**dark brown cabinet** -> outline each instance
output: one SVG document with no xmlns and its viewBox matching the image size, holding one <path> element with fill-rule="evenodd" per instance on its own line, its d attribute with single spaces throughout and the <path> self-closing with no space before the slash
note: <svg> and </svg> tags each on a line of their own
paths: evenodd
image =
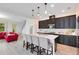
<svg viewBox="0 0 79 59">
<path fill-rule="evenodd" d="M 51 20 L 47 19 L 48 20 L 39 21 L 39 28 L 41 28 L 46 29 L 44 28 L 49 28 L 49 24 L 52 24 L 56 22 L 52 19 Z"/>
<path fill-rule="evenodd" d="M 61 17 L 56 19 L 55 26 L 55 28 L 63 29 L 67 29 L 71 28 L 72 29 L 76 28 L 76 15 L 70 15 L 72 16 Z"/>
<path fill-rule="evenodd" d="M 65 45 L 76 47 L 78 47 L 76 41 L 76 36 L 63 35 L 60 35 L 56 40 L 55 42 L 58 43 Z"/>
<path fill-rule="evenodd" d="M 43 20 L 45 21 L 40 21 L 39 24 L 39 28 L 48 28 L 48 20 Z"/>
<path fill-rule="evenodd" d="M 69 24 L 70 28 L 76 28 L 76 15 L 71 16 L 69 17 L 70 21 L 69 19 Z"/>
<path fill-rule="evenodd" d="M 54 28 L 55 28 L 59 29 L 57 28 L 62 29 L 70 29 L 68 28 L 72 29 L 76 28 L 76 15 L 72 15 L 68 16 L 62 17 L 51 19 L 40 21 L 39 22 L 39 28 L 49 28 L 49 26 L 47 25 L 51 24 L 55 24 Z"/>
<path fill-rule="evenodd" d="M 61 18 L 56 18 L 55 23 L 55 28 L 59 28 L 60 24 L 60 20 L 59 19 Z"/>
<path fill-rule="evenodd" d="M 78 25 L 78 30 L 79 28 L 79 17 L 78 15 L 77 21 Z"/>
</svg>

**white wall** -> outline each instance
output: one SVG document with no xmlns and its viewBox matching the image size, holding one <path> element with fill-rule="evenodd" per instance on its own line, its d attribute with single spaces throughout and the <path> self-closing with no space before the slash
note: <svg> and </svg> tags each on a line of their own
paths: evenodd
<svg viewBox="0 0 79 59">
<path fill-rule="evenodd" d="M 26 22 L 26 20 L 22 20 L 21 22 L 21 20 L 19 21 L 9 20 L 11 19 L 0 18 L 0 23 L 5 23 L 5 32 L 12 32 L 12 24 L 16 24 L 16 31 L 17 33 L 21 33 L 24 25 Z M 17 19 L 16 18 L 16 20 L 17 20 Z"/>
<path fill-rule="evenodd" d="M 26 19 L 26 23 L 23 29 L 22 33 L 25 34 L 32 34 L 29 32 L 33 32 L 34 28 L 33 25 L 34 27 L 33 23 L 34 25 L 34 20 L 32 19 Z M 32 29 L 32 30 L 31 31 L 31 29 Z"/>
<path fill-rule="evenodd" d="M 22 33 L 25 34 L 37 34 L 38 28 L 38 24 L 39 18 L 33 19 L 28 18 L 27 20 L 26 18 L 26 24 L 24 28 L 23 29 Z"/>
<path fill-rule="evenodd" d="M 23 28 L 26 23 L 26 21 L 21 21 L 23 22 L 17 22 L 16 26 L 17 24 L 16 29 L 17 34 L 18 33 L 22 33 Z"/>
<path fill-rule="evenodd" d="M 9 22 L 5 24 L 8 24 L 6 25 L 7 29 L 6 27 L 7 32 L 12 32 L 12 24 L 13 23 Z"/>
</svg>

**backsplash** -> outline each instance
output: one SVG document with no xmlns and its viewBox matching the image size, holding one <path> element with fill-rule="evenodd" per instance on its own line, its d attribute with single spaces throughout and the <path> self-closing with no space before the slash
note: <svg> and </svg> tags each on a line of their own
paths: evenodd
<svg viewBox="0 0 79 59">
<path fill-rule="evenodd" d="M 68 34 L 76 31 L 74 30 L 76 29 L 39 29 L 38 32 L 47 33 L 57 33 L 64 34 Z"/>
</svg>

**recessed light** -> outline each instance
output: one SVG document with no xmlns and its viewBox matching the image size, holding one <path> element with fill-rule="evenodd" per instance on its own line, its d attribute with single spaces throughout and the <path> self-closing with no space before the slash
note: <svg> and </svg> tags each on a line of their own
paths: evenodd
<svg viewBox="0 0 79 59">
<path fill-rule="evenodd" d="M 60 11 L 63 12 L 65 12 L 65 10 Z"/>
<path fill-rule="evenodd" d="M 45 14 L 47 14 L 47 10 L 45 10 Z"/>
<path fill-rule="evenodd" d="M 50 13 L 49 16 L 51 15 Z"/>
<path fill-rule="evenodd" d="M 51 7 L 54 7 L 56 5 L 52 4 L 51 3 Z"/>
<path fill-rule="evenodd" d="M 40 16 L 39 12 L 37 15 L 38 16 Z"/>
</svg>

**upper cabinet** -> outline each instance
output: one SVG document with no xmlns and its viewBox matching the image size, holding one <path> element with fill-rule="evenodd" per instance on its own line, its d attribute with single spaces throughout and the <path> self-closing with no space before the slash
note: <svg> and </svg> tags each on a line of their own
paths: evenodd
<svg viewBox="0 0 79 59">
<path fill-rule="evenodd" d="M 47 28 L 48 28 L 48 22 L 49 24 L 48 20 L 43 20 L 45 21 L 39 21 L 39 28 L 44 28 L 42 29 Z"/>
<path fill-rule="evenodd" d="M 76 28 L 76 15 L 72 15 L 74 16 L 70 16 L 69 19 L 69 24 L 70 28 Z"/>
<path fill-rule="evenodd" d="M 79 28 L 79 15 L 78 18 L 78 22 L 77 20 L 78 26 L 78 30 Z"/>
<path fill-rule="evenodd" d="M 67 16 L 58 18 L 54 21 L 56 21 L 55 24 L 55 28 L 59 28 L 64 29 L 64 28 L 69 29 L 69 28 L 73 29 L 76 28 L 76 15 L 70 15 L 72 16 Z"/>
<path fill-rule="evenodd" d="M 54 19 L 50 20 L 49 19 L 47 20 L 39 21 L 39 28 L 44 28 L 42 29 L 49 28 L 50 23 L 51 24 L 55 24 L 55 20 Z"/>
<path fill-rule="evenodd" d="M 39 28 L 49 28 L 49 24 L 54 24 L 54 28 L 65 29 L 69 29 L 69 28 L 73 29 L 76 28 L 76 15 L 72 15 L 68 16 L 62 17 L 50 19 L 41 21 L 39 21 Z"/>
</svg>

